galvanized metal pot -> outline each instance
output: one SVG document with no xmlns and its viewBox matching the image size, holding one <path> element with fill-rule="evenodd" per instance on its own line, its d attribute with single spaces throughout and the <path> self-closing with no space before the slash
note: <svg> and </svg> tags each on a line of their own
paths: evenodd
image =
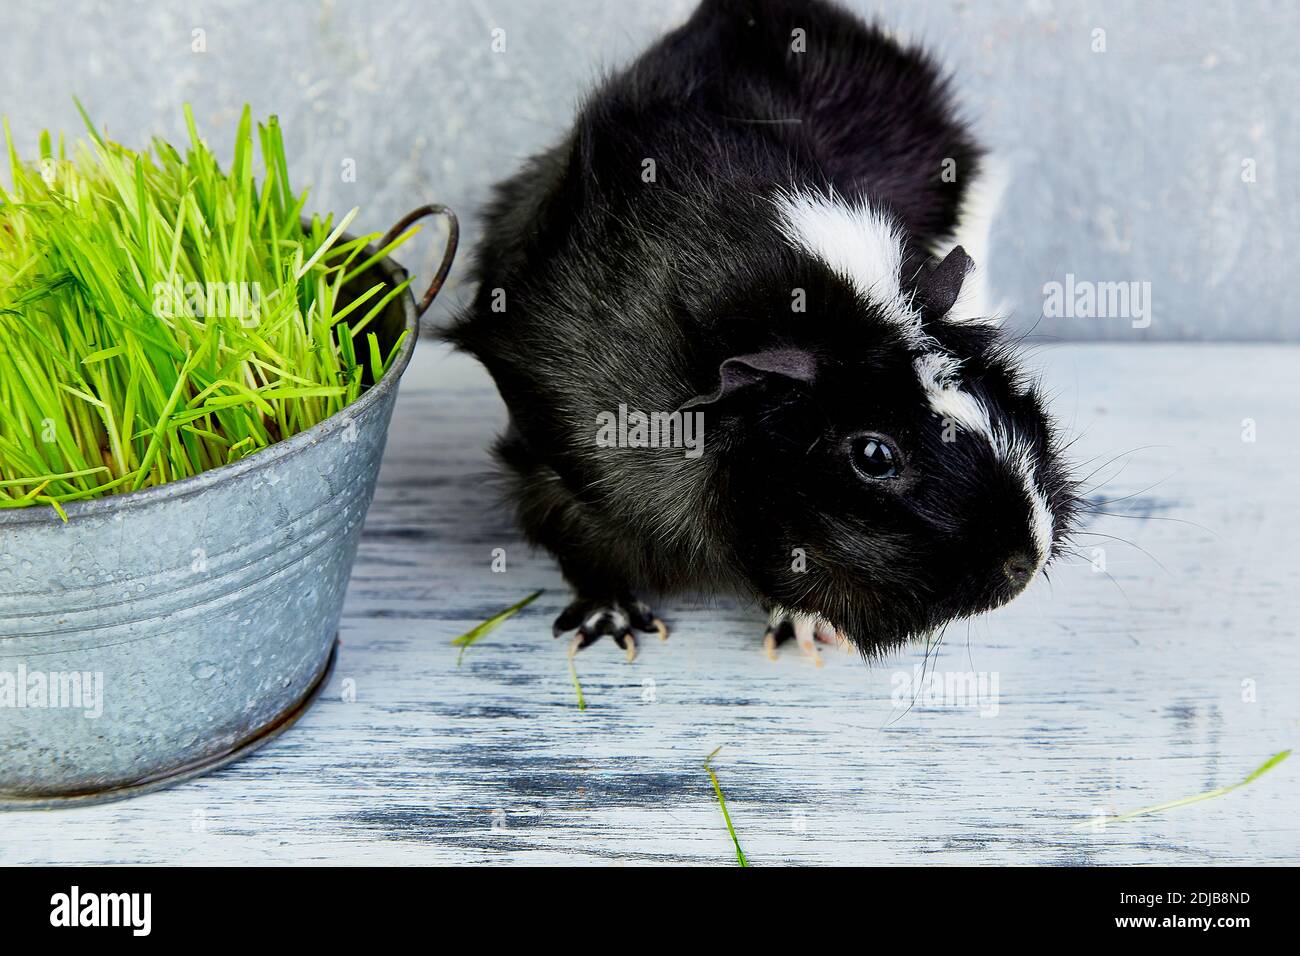
<svg viewBox="0 0 1300 956">
<path fill-rule="evenodd" d="M 444 214 L 452 228 L 441 267 L 418 307 L 410 293 L 394 299 L 376 329 L 386 350 L 405 329 L 410 333 L 386 376 L 351 405 L 314 427 L 237 462 L 184 480 L 128 494 L 68 504 L 66 525 L 50 508 L 0 510 L 0 808 L 24 808 L 95 802 L 156 789 L 222 766 L 268 741 L 294 722 L 326 681 L 333 658 L 338 621 L 365 514 L 372 498 L 398 385 L 415 345 L 419 322 L 450 268 L 457 240 L 456 219 L 445 207 L 427 206 L 402 219 L 379 246 L 424 214 Z M 393 284 L 406 278 L 401 267 L 386 259 L 373 269 Z"/>
</svg>

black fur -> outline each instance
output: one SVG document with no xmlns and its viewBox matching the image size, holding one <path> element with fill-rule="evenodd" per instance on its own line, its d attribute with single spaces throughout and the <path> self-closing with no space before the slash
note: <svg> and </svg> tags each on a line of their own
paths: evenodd
<svg viewBox="0 0 1300 956">
<path fill-rule="evenodd" d="M 786 241 L 772 199 L 778 190 L 808 187 L 870 202 L 894 215 L 908 236 L 905 278 L 918 287 L 917 303 L 950 301 L 954 263 L 927 294 L 928 250 L 952 235 L 965 186 L 978 169 L 981 152 L 956 114 L 945 82 L 929 58 L 826 3 L 776 0 L 706 0 L 689 20 L 591 95 L 566 138 L 498 187 L 476 261 L 479 294 L 446 335 L 488 367 L 510 409 L 512 424 L 498 445 L 522 526 L 531 540 L 553 551 L 578 594 L 597 603 L 643 589 L 657 592 L 739 590 L 770 604 L 822 614 L 870 653 L 1010 599 L 1004 563 L 1027 546 L 1027 500 L 1008 468 L 974 439 L 944 444 L 911 365 L 915 353 L 876 304 L 863 301 L 842 278 Z M 1052 501 L 1057 539 L 1066 532 L 1073 498 L 1041 400 L 1018 379 L 1010 345 L 990 327 L 947 323 L 932 315 L 925 331 L 961 361 L 964 388 L 987 402 L 996 420 L 1039 452 L 1038 482 Z M 671 412 L 701 397 L 707 415 L 703 457 L 687 459 L 680 448 L 601 448 L 595 442 L 597 415 L 619 408 Z M 863 431 L 889 435 L 905 455 L 905 472 L 897 482 L 866 482 L 851 467 L 847 443 Z M 726 400 L 723 362 L 775 350 L 800 353 L 817 369 L 814 378 L 748 371 Z M 946 158 L 962 172 L 955 183 L 939 176 Z M 807 52 L 790 49 L 794 29 L 805 30 Z M 791 310 L 793 289 L 805 290 L 806 312 Z M 794 570 L 796 548 L 807 554 L 807 570 Z M 655 181 L 642 181 L 647 158 L 655 163 Z"/>
</svg>

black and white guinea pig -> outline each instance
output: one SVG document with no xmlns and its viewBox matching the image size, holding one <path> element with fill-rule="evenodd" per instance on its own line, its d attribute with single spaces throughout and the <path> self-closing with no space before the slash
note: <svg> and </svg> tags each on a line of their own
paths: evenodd
<svg viewBox="0 0 1300 956">
<path fill-rule="evenodd" d="M 1018 368 L 1013 345 L 986 313 L 981 280 L 963 247 L 984 248 L 989 214 L 977 207 L 983 153 L 957 115 L 947 83 L 931 59 L 828 3 L 803 0 L 705 0 L 689 20 L 591 93 L 567 136 L 496 188 L 476 258 L 477 295 L 446 336 L 486 365 L 508 406 L 511 422 L 496 448 L 525 535 L 554 553 L 576 597 L 555 622 L 556 635 L 576 629 L 578 648 L 608 633 L 634 657 L 633 629 L 666 635 L 666 627 L 636 595 L 736 590 L 754 596 L 771 614 L 765 644 L 846 637 L 868 656 L 1011 600 L 1054 557 L 1069 529 L 1077 498 L 1042 398 Z"/>
</svg>

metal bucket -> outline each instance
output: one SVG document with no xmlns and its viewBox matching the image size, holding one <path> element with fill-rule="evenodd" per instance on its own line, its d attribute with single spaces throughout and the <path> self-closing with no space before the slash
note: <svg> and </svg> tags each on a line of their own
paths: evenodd
<svg viewBox="0 0 1300 956">
<path fill-rule="evenodd" d="M 387 374 L 355 402 L 312 428 L 229 465 L 144 491 L 68 504 L 66 525 L 51 509 L 0 510 L 0 808 L 49 807 L 103 801 L 161 788 L 212 770 L 248 753 L 292 725 L 327 681 L 336 648 L 337 626 L 366 511 L 372 499 L 400 377 L 414 349 L 419 322 L 448 273 L 458 240 L 455 216 L 441 206 L 425 206 L 404 217 L 379 246 L 424 215 L 443 214 L 450 226 L 447 248 L 437 274 L 418 307 L 410 293 L 395 298 L 376 324 L 386 350 L 404 329 L 410 333 Z M 386 259 L 362 279 L 401 282 L 407 273 Z"/>
</svg>

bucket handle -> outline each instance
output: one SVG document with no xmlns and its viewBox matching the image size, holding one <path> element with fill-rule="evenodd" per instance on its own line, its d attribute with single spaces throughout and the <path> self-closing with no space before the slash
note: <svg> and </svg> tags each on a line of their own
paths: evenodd
<svg viewBox="0 0 1300 956">
<path fill-rule="evenodd" d="M 443 257 L 436 273 L 416 309 L 416 317 L 417 321 L 427 310 L 440 290 L 449 272 L 456 254 L 459 240 L 459 224 L 456 214 L 449 208 L 440 204 L 428 204 L 415 209 L 399 220 L 379 242 L 379 248 L 385 247 L 408 227 L 420 219 L 430 215 L 442 215 L 448 222 L 448 236 Z"/>
</svg>

